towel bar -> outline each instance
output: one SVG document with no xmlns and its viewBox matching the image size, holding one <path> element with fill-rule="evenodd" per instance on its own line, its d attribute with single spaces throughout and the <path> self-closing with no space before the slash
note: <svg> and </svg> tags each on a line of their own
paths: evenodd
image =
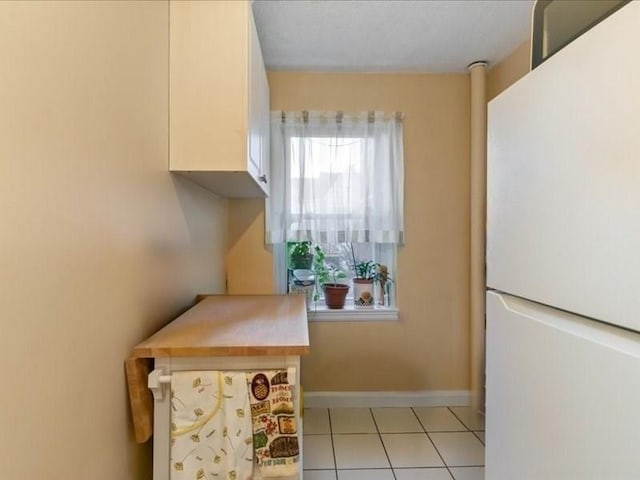
<svg viewBox="0 0 640 480">
<path fill-rule="evenodd" d="M 148 388 L 152 391 L 154 399 L 161 400 L 164 398 L 164 385 L 171 384 L 171 375 L 165 374 L 164 369 L 155 369 L 149 373 L 148 380 Z M 296 366 L 289 366 L 287 369 L 287 375 L 290 386 L 296 384 Z"/>
</svg>

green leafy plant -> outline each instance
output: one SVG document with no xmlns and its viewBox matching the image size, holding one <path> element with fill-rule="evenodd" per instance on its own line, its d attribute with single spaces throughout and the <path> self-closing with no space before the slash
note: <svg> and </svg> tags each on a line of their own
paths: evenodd
<svg viewBox="0 0 640 480">
<path fill-rule="evenodd" d="M 327 262 L 325 253 L 321 246 L 315 244 L 314 249 L 313 268 L 312 268 L 316 281 L 316 292 L 313 298 L 317 301 L 320 297 L 319 292 L 323 285 L 331 283 L 337 284 L 339 279 L 346 278 L 347 275 L 341 270 L 335 266 Z"/>
<path fill-rule="evenodd" d="M 341 270 L 336 267 L 332 265 L 329 265 L 328 268 L 329 274 L 331 278 L 333 284 L 338 284 L 337 280 L 340 279 L 346 278 L 347 275 Z"/>
<path fill-rule="evenodd" d="M 378 280 L 379 264 L 370 260 L 364 261 L 357 261 L 355 255 L 354 251 L 353 244 L 349 244 L 352 258 L 353 262 L 353 268 L 355 275 L 355 279 L 366 280 Z"/>
<path fill-rule="evenodd" d="M 321 285 L 328 282 L 329 276 L 329 270 L 326 264 L 325 259 L 325 254 L 323 250 L 320 246 L 316 245 L 314 248 L 314 254 L 313 265 L 312 269 L 316 278 L 317 282 Z"/>
<path fill-rule="evenodd" d="M 299 269 L 312 270 L 314 255 L 311 248 L 311 241 L 303 241 L 301 242 L 289 242 L 288 247 L 289 267 L 293 270 Z"/>
<path fill-rule="evenodd" d="M 346 274 L 340 269 L 326 261 L 326 256 L 322 248 L 318 244 L 314 248 L 314 254 L 313 267 L 312 269 L 319 284 L 322 285 L 326 283 L 337 283 L 338 279 L 346 278 Z"/>
<path fill-rule="evenodd" d="M 379 264 L 369 260 L 370 261 L 362 261 L 355 263 L 354 269 L 357 279 L 372 280 L 377 280 L 378 270 Z"/>
</svg>

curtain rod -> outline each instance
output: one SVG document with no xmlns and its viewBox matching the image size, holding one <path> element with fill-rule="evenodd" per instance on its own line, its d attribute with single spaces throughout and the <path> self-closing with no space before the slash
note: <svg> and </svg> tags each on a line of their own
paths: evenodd
<svg viewBox="0 0 640 480">
<path fill-rule="evenodd" d="M 391 112 L 394 116 L 396 121 L 401 122 L 404 120 L 404 113 L 400 112 Z M 367 111 L 368 123 L 373 123 L 375 119 L 375 115 L 376 111 L 369 110 L 371 111 Z M 341 123 L 345 114 L 343 111 L 335 111 L 337 123 Z M 303 122 L 307 123 L 309 119 L 309 111 L 303 110 L 302 112 Z M 286 113 L 283 109 L 281 112 L 281 119 L 282 123 L 285 123 L 287 111 Z M 351 116 L 356 114 L 349 114 L 346 115 Z"/>
</svg>

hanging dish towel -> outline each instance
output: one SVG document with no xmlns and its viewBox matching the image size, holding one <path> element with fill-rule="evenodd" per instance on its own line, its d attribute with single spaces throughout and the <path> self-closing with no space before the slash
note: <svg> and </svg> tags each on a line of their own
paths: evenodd
<svg viewBox="0 0 640 480">
<path fill-rule="evenodd" d="M 170 480 L 198 480 L 202 479 L 235 480 L 251 480 L 253 468 L 253 451 L 251 417 L 248 401 L 248 392 L 245 372 L 192 371 L 190 372 L 173 372 L 171 378 L 171 451 Z"/>
<path fill-rule="evenodd" d="M 293 400 L 292 386 L 288 381 L 286 369 L 273 371 L 251 372 L 247 373 L 253 430 L 253 439 L 257 465 L 263 478 L 272 477 L 284 477 L 299 474 L 299 449 L 296 418 Z"/>
</svg>

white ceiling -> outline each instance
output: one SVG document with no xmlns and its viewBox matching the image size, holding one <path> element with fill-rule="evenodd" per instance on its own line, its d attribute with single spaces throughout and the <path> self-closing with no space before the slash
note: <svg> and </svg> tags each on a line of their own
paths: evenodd
<svg viewBox="0 0 640 480">
<path fill-rule="evenodd" d="M 268 69 L 330 71 L 394 71 L 463 72 L 471 62 L 487 59 L 491 65 L 503 59 L 529 37 L 531 9 L 534 0 L 255 0 L 253 7 L 266 65 Z"/>
</svg>

